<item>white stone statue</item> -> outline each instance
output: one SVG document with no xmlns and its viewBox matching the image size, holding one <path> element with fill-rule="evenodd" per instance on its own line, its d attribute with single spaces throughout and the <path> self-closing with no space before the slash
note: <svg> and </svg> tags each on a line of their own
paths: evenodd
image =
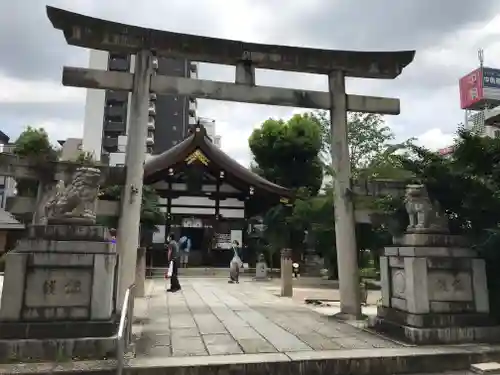
<svg viewBox="0 0 500 375">
<path fill-rule="evenodd" d="M 53 222 L 82 222 L 95 223 L 96 216 L 95 209 L 98 194 L 100 177 L 101 173 L 99 169 L 90 167 L 79 167 L 76 171 L 70 184 L 66 186 L 63 181 L 59 182 L 54 190 L 54 194 L 45 206 L 45 217 L 48 223 Z"/>
<path fill-rule="evenodd" d="M 440 209 L 438 202 L 431 202 L 425 185 L 421 184 L 411 184 L 406 186 L 405 201 L 405 207 L 409 217 L 409 224 L 407 228 L 407 232 L 413 232 L 426 231 L 446 233 L 448 232 L 448 221 Z"/>
</svg>

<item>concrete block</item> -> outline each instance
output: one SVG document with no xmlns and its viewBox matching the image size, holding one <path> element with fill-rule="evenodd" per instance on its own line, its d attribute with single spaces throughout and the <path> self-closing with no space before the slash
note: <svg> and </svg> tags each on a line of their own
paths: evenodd
<svg viewBox="0 0 500 375">
<path fill-rule="evenodd" d="M 486 276 L 485 261 L 482 259 L 473 259 L 471 267 L 472 271 L 472 285 L 476 310 L 478 312 L 489 313 L 489 301 L 487 281 Z"/>
<path fill-rule="evenodd" d="M 283 249 L 281 252 L 281 297 L 293 297 L 293 273 L 291 253 L 291 249 Z"/>
<path fill-rule="evenodd" d="M 382 305 L 388 307 L 390 306 L 390 297 L 391 299 L 390 293 L 391 289 L 390 282 L 389 268 L 388 259 L 386 256 L 380 256 L 380 269 L 381 287 L 382 301 Z"/>
<path fill-rule="evenodd" d="M 136 297 L 144 297 L 145 291 L 146 267 L 146 248 L 139 248 L 137 251 L 135 282 L 135 288 L 134 292 Z"/>
<path fill-rule="evenodd" d="M 485 363 L 480 363 L 472 364 L 470 368 L 471 371 L 476 374 L 482 374 L 486 375 L 487 374 L 489 375 L 500 374 L 500 363 L 496 362 L 487 362 Z"/>
<path fill-rule="evenodd" d="M 399 248 L 397 247 L 386 247 L 384 250 L 384 255 L 387 256 L 398 256 L 399 254 Z"/>
<path fill-rule="evenodd" d="M 264 262 L 257 262 L 256 265 L 256 273 L 255 278 L 259 280 L 267 280 L 268 278 L 268 271 L 267 264 Z"/>
<path fill-rule="evenodd" d="M 62 240 L 69 241 L 84 241 L 105 242 L 109 241 L 110 237 L 108 229 L 106 227 L 98 225 L 32 225 L 28 227 L 27 234 L 28 239 Z"/>
<path fill-rule="evenodd" d="M 103 320 L 110 319 L 113 312 L 113 297 L 115 278 L 115 269 L 117 258 L 115 254 L 95 254 L 94 257 L 93 273 L 92 296 L 90 305 L 91 307 L 90 319 Z"/>
<path fill-rule="evenodd" d="M 468 248 L 469 242 L 465 237 L 457 235 L 442 234 L 422 233 L 405 233 L 399 240 L 399 245 L 406 247 L 414 246 L 451 248 L 462 247 Z"/>
<path fill-rule="evenodd" d="M 401 247 L 399 249 L 399 255 L 407 257 L 437 257 L 460 258 L 473 258 L 478 256 L 478 252 L 469 248 L 459 247 L 431 246 L 425 245 L 416 245 L 412 245 Z"/>
<path fill-rule="evenodd" d="M 455 270 L 429 270 L 427 275 L 428 285 L 428 298 L 434 301 L 473 301 L 473 296 L 471 276 L 469 272 L 462 271 L 458 272 Z"/>
<path fill-rule="evenodd" d="M 109 242 L 78 241 L 76 240 L 58 240 L 36 239 L 23 239 L 18 242 L 15 250 L 19 252 L 43 252 L 78 253 L 115 253 L 116 251 L 115 247 Z"/>
<path fill-rule="evenodd" d="M 68 317 L 66 312 L 63 317 L 59 317 L 57 313 L 59 308 L 66 310 L 73 308 L 90 307 L 92 280 L 92 269 L 58 268 L 49 269 L 45 268 L 36 268 L 27 274 L 26 280 L 24 305 L 27 310 L 36 309 L 39 319 L 64 319 Z M 56 316 L 53 316 L 52 310 L 56 308 Z M 25 314 L 33 314 L 31 312 Z"/>
<path fill-rule="evenodd" d="M 395 256 L 397 257 L 390 256 L 389 259 L 389 266 L 392 268 L 404 268 L 404 259 L 403 257 Z"/>
<path fill-rule="evenodd" d="M 406 297 L 407 305 L 407 311 L 414 313 L 427 313 L 430 311 L 429 298 L 429 292 L 427 274 L 427 263 L 425 258 L 405 258 L 405 289 L 404 293 Z"/>
<path fill-rule="evenodd" d="M 15 252 L 11 252 L 6 255 L 5 266 L 5 270 L 2 293 L 1 299 L 0 320 L 9 321 L 15 321 L 20 320 L 22 312 L 25 283 L 25 276 L 27 263 L 29 255 Z"/>
</svg>

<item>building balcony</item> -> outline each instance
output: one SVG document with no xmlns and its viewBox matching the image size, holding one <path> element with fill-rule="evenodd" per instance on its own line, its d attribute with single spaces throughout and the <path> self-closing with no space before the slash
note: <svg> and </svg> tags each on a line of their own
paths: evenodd
<svg viewBox="0 0 500 375">
<path fill-rule="evenodd" d="M 216 147 L 221 148 L 221 136 L 219 135 L 215 135 L 213 138 L 213 142 Z"/>
<path fill-rule="evenodd" d="M 148 109 L 148 112 L 150 116 L 155 116 L 156 114 L 156 106 L 154 102 L 150 102 Z"/>
<path fill-rule="evenodd" d="M 116 121 L 105 121 L 103 129 L 105 133 L 126 133 L 126 123 L 123 121 L 120 122 Z"/>
<path fill-rule="evenodd" d="M 125 135 L 121 135 L 119 136 L 118 137 L 118 145 L 117 147 L 119 152 L 126 152 L 127 140 L 127 136 Z"/>
<path fill-rule="evenodd" d="M 147 126 L 148 130 L 155 130 L 155 119 L 151 117 L 148 120 Z"/>
<path fill-rule="evenodd" d="M 110 153 L 109 156 L 109 165 L 112 166 L 121 166 L 125 165 L 125 157 L 127 155 L 123 152 L 118 152 L 114 153 Z"/>
<path fill-rule="evenodd" d="M 106 106 L 105 109 L 105 117 L 110 121 L 123 121 L 126 117 L 127 111 L 127 107 L 123 105 L 114 105 L 110 106 Z"/>
<path fill-rule="evenodd" d="M 116 152 L 118 149 L 118 141 L 117 137 L 104 137 L 102 141 L 102 146 L 105 151 L 110 152 Z"/>
<path fill-rule="evenodd" d="M 128 71 L 130 70 L 130 66 L 129 59 L 127 58 L 111 58 L 109 61 L 108 66 L 108 70 L 113 71 Z"/>
<path fill-rule="evenodd" d="M 127 103 L 128 101 L 128 92 L 124 91 L 118 91 L 108 90 L 106 94 L 106 101 L 108 105 L 119 104 Z"/>
</svg>

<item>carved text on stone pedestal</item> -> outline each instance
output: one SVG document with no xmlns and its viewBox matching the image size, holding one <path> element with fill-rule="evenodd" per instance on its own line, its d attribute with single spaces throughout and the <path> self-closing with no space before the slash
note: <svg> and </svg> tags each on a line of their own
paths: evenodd
<svg viewBox="0 0 500 375">
<path fill-rule="evenodd" d="M 79 280 L 71 280 L 67 282 L 65 286 L 65 293 L 68 294 L 76 294 L 81 293 L 81 281 Z"/>
<path fill-rule="evenodd" d="M 55 280 L 46 280 L 43 284 L 43 293 L 46 295 L 52 294 L 51 295 L 55 294 L 56 282 Z"/>
<path fill-rule="evenodd" d="M 428 281 L 429 299 L 433 301 L 468 301 L 472 300 L 472 282 L 470 274 L 463 272 L 453 273 L 449 271 L 430 271 L 428 275 Z"/>
<path fill-rule="evenodd" d="M 36 268 L 27 275 L 25 299 L 24 304 L 26 308 L 50 308 L 81 306 L 90 306 L 92 282 L 92 269 L 58 268 L 59 269 Z"/>
</svg>

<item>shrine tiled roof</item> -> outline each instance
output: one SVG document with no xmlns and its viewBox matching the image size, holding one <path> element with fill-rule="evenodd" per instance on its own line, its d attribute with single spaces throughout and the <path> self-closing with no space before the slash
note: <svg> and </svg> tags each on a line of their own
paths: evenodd
<svg viewBox="0 0 500 375">
<path fill-rule="evenodd" d="M 221 169 L 237 178 L 250 186 L 272 193 L 288 198 L 292 196 L 292 192 L 288 189 L 282 186 L 273 183 L 247 169 L 216 146 L 215 146 L 207 135 L 204 126 L 198 123 L 193 130 L 191 135 L 175 146 L 159 155 L 153 157 L 146 161 L 144 167 L 144 179 L 146 183 L 155 175 L 164 171 L 181 162 L 189 161 L 191 156 L 196 154 L 197 151 L 201 151 L 201 155 L 217 166 Z"/>
</svg>

